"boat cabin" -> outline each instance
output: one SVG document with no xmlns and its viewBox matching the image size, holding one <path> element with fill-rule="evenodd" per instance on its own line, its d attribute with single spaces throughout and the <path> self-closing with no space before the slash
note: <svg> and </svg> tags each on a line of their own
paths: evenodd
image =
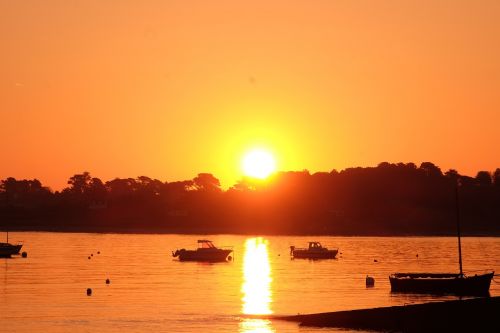
<svg viewBox="0 0 500 333">
<path fill-rule="evenodd" d="M 309 250 L 322 249 L 323 249 L 323 248 L 320 242 L 308 242 L 309 246 Z"/>
<path fill-rule="evenodd" d="M 198 249 L 215 249 L 216 247 L 214 246 L 212 241 L 208 240 L 199 240 L 197 241 L 198 245 Z"/>
</svg>

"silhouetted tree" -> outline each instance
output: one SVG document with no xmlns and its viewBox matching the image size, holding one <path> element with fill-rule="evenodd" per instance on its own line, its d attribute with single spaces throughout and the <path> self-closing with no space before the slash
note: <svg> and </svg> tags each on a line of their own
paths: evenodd
<svg viewBox="0 0 500 333">
<path fill-rule="evenodd" d="M 243 178 L 226 192 L 221 189 L 219 180 L 212 174 L 200 173 L 192 180 L 164 182 L 144 176 L 111 180 L 104 183 L 86 172 L 72 176 L 63 192 L 53 193 L 37 180 L 17 180 L 11 177 L 0 181 L 0 227 L 13 227 L 58 230 L 102 230 L 117 231 L 137 228 L 144 231 L 189 232 L 319 234 L 381 234 L 400 235 L 423 234 L 453 234 L 454 217 L 454 180 L 459 180 L 462 185 L 460 191 L 461 219 L 465 233 L 500 235 L 500 169 L 496 169 L 493 175 L 481 170 L 475 178 L 462 175 L 450 168 L 443 176 L 439 167 L 426 161 L 418 169 L 414 163 L 394 163 L 382 162 L 377 167 L 349 168 L 339 171 L 309 173 L 305 171 L 278 172 L 265 180 Z"/>
<path fill-rule="evenodd" d="M 199 173 L 198 176 L 193 179 L 193 183 L 195 187 L 198 191 L 220 191 L 220 181 L 210 173 Z"/>
<path fill-rule="evenodd" d="M 491 186 L 492 182 L 492 178 L 490 173 L 487 171 L 479 171 L 476 176 L 475 178 L 479 186 Z"/>
<path fill-rule="evenodd" d="M 446 173 L 445 171 L 445 176 L 451 180 L 455 183 L 456 183 L 459 178 L 459 173 L 454 169 L 449 169 Z"/>
<path fill-rule="evenodd" d="M 66 190 L 74 194 L 81 195 L 83 195 L 85 192 L 90 186 L 91 181 L 92 179 L 89 173 L 90 172 L 84 172 L 81 174 L 76 174 L 73 176 L 69 178 L 68 182 L 67 183 L 71 186 Z"/>
<path fill-rule="evenodd" d="M 105 186 L 102 181 L 98 178 L 92 178 L 90 181 L 87 191 L 89 198 L 92 202 L 103 202 L 106 200 L 107 194 L 107 190 Z"/>
<path fill-rule="evenodd" d="M 118 198 L 129 197 L 133 195 L 137 188 L 135 179 L 131 178 L 122 179 L 118 178 L 105 182 L 105 186 L 110 195 L 110 197 L 115 199 Z"/>
<path fill-rule="evenodd" d="M 493 182 L 495 186 L 499 186 L 500 188 L 500 168 L 497 168 L 494 172 L 492 178 L 493 178 Z"/>
<path fill-rule="evenodd" d="M 420 164 L 420 169 L 425 172 L 426 175 L 429 176 L 437 177 L 442 176 L 442 174 L 441 169 L 432 163 L 430 162 L 424 162 Z"/>
</svg>

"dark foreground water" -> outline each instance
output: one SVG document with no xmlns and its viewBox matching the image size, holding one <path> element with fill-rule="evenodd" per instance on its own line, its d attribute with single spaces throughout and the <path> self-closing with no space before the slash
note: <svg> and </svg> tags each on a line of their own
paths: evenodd
<svg viewBox="0 0 500 333">
<path fill-rule="evenodd" d="M 4 332 L 215 332 L 335 332 L 331 329 L 300 328 L 297 324 L 275 320 L 251 319 L 245 314 L 294 314 L 407 304 L 434 300 L 455 299 L 450 296 L 446 297 L 391 295 L 388 274 L 398 271 L 458 271 L 456 238 L 304 237 L 275 236 L 255 237 L 227 235 L 167 235 L 44 233 L 11 233 L 10 240 L 23 240 L 29 258 L 0 259 L 0 325 Z M 464 269 L 470 271 L 490 268 L 500 273 L 500 238 L 463 238 Z M 177 248 L 194 248 L 199 238 L 210 238 L 217 245 L 234 245 L 235 262 L 212 264 L 175 261 L 171 256 L 171 251 Z M 304 246 L 308 240 L 317 240 L 328 246 L 340 248 L 339 259 L 322 261 L 290 260 L 289 245 Z M 365 288 L 366 274 L 375 277 L 375 288 Z M 500 296 L 500 284 L 492 281 L 491 296 Z M 92 296 L 86 296 L 86 288 L 93 288 Z M 111 281 L 110 286 L 104 283 L 108 277 Z"/>
</svg>

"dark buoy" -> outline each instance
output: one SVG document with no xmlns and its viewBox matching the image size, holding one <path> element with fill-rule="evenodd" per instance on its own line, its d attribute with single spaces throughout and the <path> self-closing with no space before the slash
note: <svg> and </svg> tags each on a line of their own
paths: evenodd
<svg viewBox="0 0 500 333">
<path fill-rule="evenodd" d="M 22 252 L 22 254 L 21 254 L 23 258 L 27 258 L 27 252 Z"/>
<path fill-rule="evenodd" d="M 89 259 L 91 259 L 90 255 L 88 258 Z"/>
<path fill-rule="evenodd" d="M 374 278 L 367 275 L 366 278 L 366 287 L 373 287 L 375 283 L 375 282 Z"/>
<path fill-rule="evenodd" d="M 97 251 L 97 254 L 100 254 L 100 251 Z"/>
<path fill-rule="evenodd" d="M 110 284 L 110 280 L 108 277 L 105 282 L 107 283 L 105 284 Z"/>
<path fill-rule="evenodd" d="M 378 262 L 378 260 L 376 259 L 374 259 L 374 262 Z"/>
<path fill-rule="evenodd" d="M 416 255 L 417 259 L 419 256 L 417 253 Z"/>
<path fill-rule="evenodd" d="M 93 254 L 90 255 L 93 256 Z"/>
<path fill-rule="evenodd" d="M 232 261 L 233 257 L 232 259 L 232 256 L 229 256 L 227 257 L 228 261 Z"/>
<path fill-rule="evenodd" d="M 92 289 L 91 288 L 87 288 L 87 296 L 91 296 L 92 294 Z"/>
</svg>

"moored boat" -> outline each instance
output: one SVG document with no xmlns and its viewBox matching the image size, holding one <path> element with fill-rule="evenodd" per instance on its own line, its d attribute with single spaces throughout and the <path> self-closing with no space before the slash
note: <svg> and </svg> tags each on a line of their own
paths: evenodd
<svg viewBox="0 0 500 333">
<path fill-rule="evenodd" d="M 494 272 L 489 272 L 482 274 L 467 275 L 458 273 L 397 273 L 390 275 L 391 292 L 414 293 L 443 294 L 453 294 L 465 296 L 488 296 L 491 280 L 494 276 Z"/>
<path fill-rule="evenodd" d="M 4 243 L 0 243 L 0 257 L 9 257 L 16 254 L 20 254 L 19 253 L 23 245 L 21 244 L 13 244 L 9 243 L 8 235 L 8 231 L 7 234 L 7 241 Z"/>
<path fill-rule="evenodd" d="M 394 273 L 389 276 L 392 292 L 430 294 L 452 294 L 464 296 L 488 296 L 491 282 L 494 276 L 494 272 L 490 271 L 482 274 L 467 275 L 463 273 L 462 260 L 461 239 L 459 213 L 458 188 L 458 182 L 455 190 L 456 206 L 456 221 L 458 245 L 459 273 Z"/>
<path fill-rule="evenodd" d="M 297 248 L 294 246 L 290 246 L 290 254 L 293 258 L 316 259 L 335 259 L 339 249 L 329 249 L 322 246 L 320 242 L 313 241 L 308 243 L 308 248 Z"/>
<path fill-rule="evenodd" d="M 178 257 L 180 261 L 195 261 L 218 262 L 222 262 L 232 260 L 232 258 L 230 255 L 233 251 L 233 249 L 228 247 L 218 248 L 214 245 L 212 241 L 208 240 L 197 240 L 198 248 L 195 250 L 190 250 L 182 249 L 172 252 L 173 257 Z"/>
</svg>

